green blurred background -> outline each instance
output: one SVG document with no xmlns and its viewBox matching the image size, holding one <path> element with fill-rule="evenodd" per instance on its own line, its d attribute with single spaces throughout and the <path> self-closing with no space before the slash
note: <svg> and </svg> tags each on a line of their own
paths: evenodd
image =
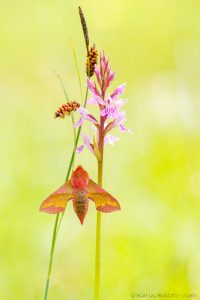
<svg viewBox="0 0 200 300">
<path fill-rule="evenodd" d="M 54 216 L 37 212 L 43 199 L 63 183 L 72 149 L 73 138 L 70 119 L 54 120 L 54 112 L 65 100 L 53 69 L 62 76 L 71 99 L 80 99 L 80 94 L 70 42 L 72 38 L 76 49 L 84 85 L 85 46 L 77 8 L 81 4 L 86 16 L 91 40 L 108 54 L 112 67 L 118 74 L 112 87 L 126 81 L 127 89 L 125 94 L 129 99 L 127 106 L 127 126 L 133 131 L 132 135 L 120 135 L 120 142 L 106 148 L 104 175 L 104 187 L 120 200 L 122 212 L 103 215 L 102 238 L 102 274 L 101 289 L 102 299 L 120 300 L 131 299 L 132 292 L 171 293 L 200 293 L 200 157 L 200 128 L 199 124 L 200 110 L 200 4 L 199 0 L 146 0 L 56 1 L 48 0 L 20 1 L 1 0 L 0 23 L 0 82 L 1 107 L 0 112 L 1 144 L 0 258 L 0 299 L 7 300 L 42 299 L 48 263 Z M 94 256 L 95 234 L 95 210 L 92 202 L 83 227 L 79 223 L 70 202 L 62 224 L 57 243 L 49 299 L 84 300 L 93 299 Z M 81 163 L 88 171 L 92 178 L 96 180 L 97 169 L 96 160 L 87 151 L 77 157 L 76 164 Z"/>
</svg>

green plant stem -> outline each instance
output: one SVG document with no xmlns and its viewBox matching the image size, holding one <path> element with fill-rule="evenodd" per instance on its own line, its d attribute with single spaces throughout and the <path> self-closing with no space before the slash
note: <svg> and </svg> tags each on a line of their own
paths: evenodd
<svg viewBox="0 0 200 300">
<path fill-rule="evenodd" d="M 45 291 L 44 300 L 47 300 L 48 298 L 48 292 L 50 279 L 52 267 L 53 259 L 54 250 L 55 246 L 56 238 L 57 228 L 59 217 L 59 213 L 57 213 L 56 216 L 53 232 L 52 242 L 51 247 L 50 255 L 50 259 L 49 263 L 48 272 L 46 284 Z"/>
<path fill-rule="evenodd" d="M 78 78 L 80 91 L 81 97 L 81 101 L 83 101 L 83 98 L 82 85 L 80 73 L 78 62 L 75 48 L 74 47 L 72 43 L 72 49 L 75 63 L 76 67 L 77 74 Z"/>
<path fill-rule="evenodd" d="M 96 223 L 96 243 L 95 262 L 95 276 L 94 295 L 94 300 L 100 300 L 100 275 L 101 255 L 101 212 L 97 210 Z M 98 161 L 98 183 L 101 187 L 102 186 L 103 172 L 103 160 L 104 140 L 104 121 L 102 117 L 101 117 L 100 121 L 99 140 L 99 149 L 101 157 L 101 160 Z"/>
<path fill-rule="evenodd" d="M 77 133 L 76 140 L 74 146 L 74 147 L 70 161 L 69 167 L 68 170 L 66 177 L 66 182 L 68 179 L 72 168 L 73 162 L 75 159 L 76 150 L 78 143 L 81 131 L 82 126 L 81 128 L 80 126 Z M 86 106 L 88 94 L 88 88 L 87 86 L 86 93 L 84 103 L 84 109 Z"/>
<path fill-rule="evenodd" d="M 94 298 L 95 300 L 99 300 L 100 298 L 100 273 L 101 247 L 101 212 L 99 211 L 97 211 L 96 220 L 96 244 L 95 263 L 95 281 Z M 101 185 L 102 185 L 102 179 L 103 165 L 102 161 L 99 161 L 98 164 L 98 184 Z"/>
<path fill-rule="evenodd" d="M 56 75 L 59 81 L 61 86 L 67 102 L 69 102 L 70 101 L 67 93 L 62 80 L 61 76 L 58 74 L 57 73 L 55 70 L 54 72 Z M 72 122 L 73 131 L 74 137 L 74 147 L 75 149 L 76 139 L 76 128 L 74 127 L 75 123 L 73 110 L 70 114 Z M 77 67 L 77 68 L 79 71 L 78 64 L 76 61 Z M 72 166 L 73 168 L 73 164 L 72 162 Z"/>
<path fill-rule="evenodd" d="M 64 94 L 67 101 L 68 103 L 70 101 L 67 93 L 62 80 L 61 76 L 54 70 L 54 72 L 58 79 L 62 88 Z"/>
<path fill-rule="evenodd" d="M 95 287 L 94 298 L 95 300 L 99 300 L 100 298 L 100 268 L 101 250 L 101 212 L 97 211 L 96 224 L 96 247 L 95 264 Z"/>
</svg>

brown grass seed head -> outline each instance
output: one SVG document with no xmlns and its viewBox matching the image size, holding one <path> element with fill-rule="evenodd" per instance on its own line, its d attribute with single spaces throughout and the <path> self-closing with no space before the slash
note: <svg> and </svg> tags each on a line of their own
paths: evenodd
<svg viewBox="0 0 200 300">
<path fill-rule="evenodd" d="M 92 77 L 94 73 L 95 67 L 96 63 L 97 65 L 98 55 L 98 51 L 95 46 L 94 44 L 93 47 L 91 47 L 89 52 L 87 56 L 86 65 L 86 72 L 88 77 Z"/>
</svg>

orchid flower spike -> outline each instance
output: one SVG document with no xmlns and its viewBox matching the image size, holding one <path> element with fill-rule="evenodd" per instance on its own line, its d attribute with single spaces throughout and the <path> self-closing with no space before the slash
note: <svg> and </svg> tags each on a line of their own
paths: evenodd
<svg viewBox="0 0 200 300">
<path fill-rule="evenodd" d="M 100 68 L 95 64 L 95 74 L 96 80 L 93 81 L 87 78 L 87 82 L 88 88 L 92 94 L 91 98 L 87 102 L 88 104 L 92 104 L 99 107 L 99 117 L 97 118 L 92 115 L 89 111 L 81 107 L 77 111 L 81 116 L 77 123 L 76 122 L 75 127 L 81 127 L 85 121 L 89 121 L 93 123 L 97 130 L 96 133 L 96 137 L 92 139 L 83 134 L 82 135 L 83 140 L 83 144 L 77 147 L 77 152 L 81 153 L 86 145 L 89 149 L 96 157 L 99 161 L 99 136 L 103 137 L 104 144 L 112 144 L 120 139 L 116 137 L 113 137 L 108 133 L 115 128 L 118 128 L 120 132 L 125 133 L 131 131 L 125 126 L 126 118 L 126 113 L 124 109 L 122 110 L 126 103 L 127 103 L 128 99 L 124 100 L 121 98 L 126 88 L 126 84 L 124 83 L 116 87 L 112 93 L 108 93 L 108 89 L 111 83 L 115 77 L 115 73 L 111 71 L 111 68 L 107 57 L 104 52 L 100 54 Z M 96 121 L 100 119 L 100 122 Z"/>
</svg>

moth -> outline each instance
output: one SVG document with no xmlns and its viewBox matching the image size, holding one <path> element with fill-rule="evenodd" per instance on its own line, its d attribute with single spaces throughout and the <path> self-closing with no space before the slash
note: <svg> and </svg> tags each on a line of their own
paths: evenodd
<svg viewBox="0 0 200 300">
<path fill-rule="evenodd" d="M 107 213 L 115 211 L 120 210 L 120 205 L 116 199 L 92 180 L 82 166 L 78 166 L 75 171 L 73 171 L 71 178 L 67 181 L 46 199 L 42 203 L 40 207 L 40 211 L 52 214 L 63 212 L 65 210 L 68 201 L 72 200 L 73 204 L 74 210 L 79 219 L 81 224 L 83 224 L 86 215 L 88 211 L 89 201 L 90 200 L 94 201 L 97 210 L 102 212 Z"/>
</svg>

